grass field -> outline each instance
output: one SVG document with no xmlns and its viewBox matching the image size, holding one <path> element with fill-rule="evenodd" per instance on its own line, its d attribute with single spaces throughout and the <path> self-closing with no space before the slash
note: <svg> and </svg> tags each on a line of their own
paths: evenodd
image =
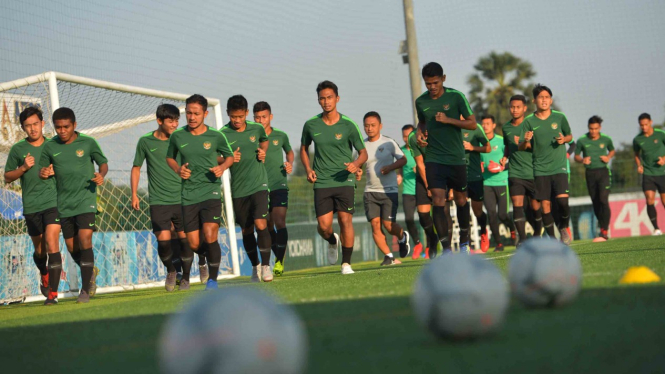
<svg viewBox="0 0 665 374">
<path fill-rule="evenodd" d="M 406 261 L 403 265 L 380 269 L 377 263 L 354 264 L 355 275 L 342 277 L 337 266 L 288 273 L 269 284 L 249 284 L 247 277 L 219 283 L 231 287 L 256 287 L 275 294 L 293 306 L 306 323 L 310 341 L 309 373 L 412 373 L 424 372 L 467 373 L 665 373 L 665 283 L 619 287 L 618 280 L 629 266 L 646 265 L 665 277 L 665 240 L 661 236 L 612 240 L 606 243 L 579 242 L 572 245 L 581 258 L 584 271 L 583 292 L 574 304 L 561 309 L 526 310 L 513 299 L 503 331 L 496 335 L 482 340 L 466 342 L 438 341 L 416 324 L 410 307 L 409 298 L 414 281 L 425 261 Z M 76 305 L 74 299 L 61 300 L 58 306 L 45 307 L 38 303 L 0 307 L 0 372 L 37 372 L 44 369 L 49 373 L 157 373 L 156 346 L 160 330 L 167 317 L 203 290 L 199 284 L 189 292 L 166 294 L 163 289 L 99 295 L 86 305 Z M 484 255 L 505 272 L 511 254 L 510 250 L 504 253 Z"/>
</svg>

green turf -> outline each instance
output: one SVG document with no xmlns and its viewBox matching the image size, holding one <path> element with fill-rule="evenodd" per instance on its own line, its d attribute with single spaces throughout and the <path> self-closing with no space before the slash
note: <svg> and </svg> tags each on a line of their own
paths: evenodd
<svg viewBox="0 0 665 374">
<path fill-rule="evenodd" d="M 403 373 L 434 372 L 457 373 L 655 373 L 665 371 L 665 322 L 665 283 L 619 287 L 618 280 L 629 266 L 646 265 L 665 277 L 665 239 L 652 237 L 611 240 L 606 243 L 579 242 L 572 245 L 582 260 L 584 271 L 584 289 L 575 304 L 561 309 L 527 310 L 513 300 L 504 329 L 496 336 L 469 342 L 438 341 L 416 324 L 409 303 L 409 296 L 415 279 L 424 261 L 406 261 L 403 265 L 380 269 L 377 263 L 356 264 L 354 276 L 340 276 L 338 266 L 287 273 L 270 284 L 249 285 L 247 277 L 219 283 L 223 286 L 257 287 L 275 294 L 293 305 L 306 323 L 310 341 L 309 373 Z M 187 299 L 200 293 L 203 287 L 197 284 L 189 293 L 167 293 L 159 289 L 96 296 L 88 305 L 76 305 L 72 299 L 61 300 L 58 306 L 45 307 L 38 303 L 0 307 L 0 348 L 3 372 L 28 372 L 48 368 L 48 373 L 152 373 L 157 371 L 156 345 L 160 330 L 168 314 L 183 306 Z M 484 255 L 505 271 L 511 251 Z"/>
</svg>

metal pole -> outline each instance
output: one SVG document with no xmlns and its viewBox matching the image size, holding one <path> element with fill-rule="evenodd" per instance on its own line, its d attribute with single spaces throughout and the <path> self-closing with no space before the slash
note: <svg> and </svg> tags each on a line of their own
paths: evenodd
<svg viewBox="0 0 665 374">
<path fill-rule="evenodd" d="M 410 77 L 411 91 L 414 120 L 414 125 L 417 125 L 418 121 L 417 114 L 415 107 L 415 99 L 422 93 L 420 71 L 420 66 L 418 56 L 417 40 L 415 26 L 412 0 L 403 0 L 407 45 L 409 69 Z"/>
</svg>

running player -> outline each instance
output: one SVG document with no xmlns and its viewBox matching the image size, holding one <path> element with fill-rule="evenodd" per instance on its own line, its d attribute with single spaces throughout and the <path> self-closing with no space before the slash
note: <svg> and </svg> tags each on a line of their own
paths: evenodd
<svg viewBox="0 0 665 374">
<path fill-rule="evenodd" d="M 511 232 L 511 238 L 515 240 L 515 233 L 513 223 L 508 214 L 509 208 L 508 179 L 508 173 L 501 164 L 501 160 L 505 153 L 504 138 L 495 133 L 496 125 L 494 116 L 490 115 L 486 115 L 481 118 L 481 124 L 486 135 L 489 141 L 490 148 L 490 152 L 481 154 L 483 170 L 484 188 L 484 204 L 489 220 L 490 227 L 495 244 L 494 252 L 499 252 L 504 250 L 504 246 L 499 231 L 499 223 L 503 223 L 506 228 Z"/>
<path fill-rule="evenodd" d="M 382 124 L 379 113 L 373 111 L 366 113 L 363 119 L 364 127 L 367 136 L 364 140 L 368 156 L 365 167 L 366 183 L 364 194 L 364 204 L 366 217 L 372 228 L 373 238 L 378 248 L 385 255 L 381 266 L 398 264 L 402 263 L 395 258 L 386 242 L 386 238 L 383 232 L 383 227 L 392 235 L 398 238 L 400 257 L 404 258 L 410 253 L 409 233 L 401 228 L 396 221 L 398 206 L 398 187 L 396 170 L 400 169 L 406 164 L 406 160 L 398 144 L 392 139 L 381 134 Z M 362 168 L 357 173 L 362 175 Z"/>
<path fill-rule="evenodd" d="M 665 207 L 665 131 L 653 128 L 651 116 L 647 113 L 642 113 L 638 119 L 641 131 L 633 140 L 633 148 L 635 155 L 635 160 L 639 174 L 643 174 L 643 190 L 647 204 L 647 213 L 654 228 L 653 235 L 662 235 L 657 222 L 657 214 L 655 206 L 656 192 L 660 193 L 661 202 Z"/>
<path fill-rule="evenodd" d="M 222 128 L 221 132 L 225 135 L 234 150 L 234 163 L 230 169 L 234 211 L 236 223 L 241 227 L 243 238 L 243 245 L 252 265 L 253 269 L 251 280 L 255 282 L 263 281 L 268 283 L 274 279 L 270 268 L 271 238 L 268 226 L 269 203 L 268 178 L 264 163 L 268 149 L 268 137 L 262 125 L 251 121 L 247 121 L 248 109 L 248 101 L 241 95 L 234 95 L 227 100 L 227 113 L 231 121 Z M 257 249 L 257 245 L 260 252 L 260 261 Z"/>
<path fill-rule="evenodd" d="M 410 236 L 414 243 L 412 258 L 416 259 L 420 257 L 423 249 L 420 240 L 420 234 L 414 219 L 414 214 L 416 211 L 416 162 L 412 154 L 408 143 L 408 139 L 411 133 L 415 130 L 414 126 L 409 124 L 402 127 L 402 138 L 405 144 L 401 149 L 407 161 L 402 168 L 401 178 L 398 172 L 398 183 L 401 179 L 402 188 L 402 201 L 406 225 Z"/>
<path fill-rule="evenodd" d="M 521 137 L 522 141 L 519 146 L 520 150 L 532 149 L 533 155 L 533 171 L 536 190 L 535 199 L 541 202 L 543 211 L 543 223 L 548 234 L 551 238 L 555 238 L 554 227 L 554 218 L 551 212 L 551 203 L 550 196 L 553 190 L 558 204 L 561 239 L 566 245 L 573 242 L 568 230 L 570 211 L 568 201 L 569 186 L 567 168 L 567 156 L 565 144 L 573 139 L 567 117 L 562 113 L 551 109 L 552 101 L 552 92 L 548 87 L 538 84 L 533 90 L 534 101 L 537 108 L 536 112 L 524 119 Z"/>
<path fill-rule="evenodd" d="M 603 121 L 599 116 L 595 115 L 588 120 L 588 128 L 589 132 L 578 140 L 575 152 L 575 161 L 584 164 L 586 170 L 585 174 L 588 192 L 593 204 L 593 209 L 600 226 L 600 233 L 598 237 L 595 241 L 606 241 L 608 238 L 608 231 L 611 214 L 609 203 L 609 197 L 611 185 L 611 175 L 608 164 L 615 154 L 615 151 L 612 140 L 609 136 L 601 133 L 601 125 Z"/>
<path fill-rule="evenodd" d="M 265 161 L 265 168 L 267 173 L 269 189 L 269 203 L 268 228 L 271 238 L 272 248 L 276 258 L 273 272 L 274 276 L 281 276 L 284 271 L 284 262 L 288 239 L 288 232 L 286 226 L 286 216 L 288 208 L 288 195 L 287 174 L 291 174 L 293 170 L 294 153 L 286 133 L 271 126 L 273 116 L 270 105 L 265 101 L 255 103 L 253 108 L 254 120 L 262 125 L 268 137 L 268 149 Z M 285 162 L 283 152 L 286 157 Z"/>
<path fill-rule="evenodd" d="M 318 102 L 324 112 L 309 119 L 304 125 L 301 140 L 300 156 L 309 182 L 314 184 L 315 209 L 318 223 L 317 229 L 320 236 L 328 242 L 328 260 L 331 265 L 337 263 L 339 244 L 342 248 L 342 274 L 354 274 L 351 265 L 351 257 L 353 252 L 354 232 L 352 221 L 354 210 L 354 192 L 356 183 L 354 175 L 366 161 L 368 156 L 358 126 L 349 118 L 337 111 L 337 105 L 339 101 L 338 88 L 332 81 L 322 81 L 317 87 Z M 332 221 L 336 211 L 342 237 L 333 232 Z M 310 164 L 309 147 L 312 143 L 316 144 L 313 164 Z M 352 148 L 358 151 L 357 159 L 353 160 Z"/>
<path fill-rule="evenodd" d="M 77 124 L 74 112 L 70 108 L 62 107 L 53 112 L 52 119 L 57 135 L 45 143 L 40 160 L 40 177 L 45 180 L 55 176 L 58 205 L 58 214 L 65 242 L 74 260 L 80 267 L 82 286 L 76 303 L 87 303 L 96 290 L 95 278 L 98 272 L 94 265 L 94 257 L 92 235 L 95 228 L 95 217 L 97 210 L 97 198 L 96 187 L 102 185 L 108 170 L 107 160 L 95 139 L 76 131 Z M 94 163 L 98 164 L 98 172 L 95 172 Z"/>
<path fill-rule="evenodd" d="M 465 152 L 467 167 L 467 192 L 471 202 L 471 207 L 480 227 L 480 244 L 482 252 L 487 252 L 490 246 L 489 239 L 487 232 L 487 216 L 483 209 L 484 192 L 482 171 L 481 164 L 481 154 L 489 153 L 491 149 L 489 142 L 482 126 L 478 125 L 475 129 L 471 130 L 466 129 L 462 129 L 463 141 Z"/>
<path fill-rule="evenodd" d="M 51 179 L 43 180 L 39 177 L 39 168 L 34 166 L 39 165 L 41 154 L 45 144 L 49 139 L 44 137 L 43 132 L 44 123 L 42 111 L 35 107 L 28 107 L 20 113 L 19 118 L 21 128 L 27 136 L 12 146 L 8 155 L 5 167 L 5 182 L 9 184 L 20 178 L 23 207 L 23 213 L 28 233 L 34 246 L 33 260 L 40 273 L 40 290 L 47 299 L 45 305 L 57 304 L 57 295 L 62 265 L 62 259 L 59 250 L 58 238 L 60 230 L 60 224 L 58 216 L 55 180 Z"/>
<path fill-rule="evenodd" d="M 451 250 L 450 236 L 443 233 L 448 233 L 448 224 L 445 212 L 447 189 L 453 189 L 460 231 L 460 251 L 469 253 L 469 226 L 470 216 L 466 193 L 467 187 L 466 159 L 461 130 L 476 130 L 477 124 L 474 115 L 465 96 L 459 91 L 443 86 L 446 78 L 443 72 L 443 68 L 438 63 L 430 62 L 423 67 L 422 76 L 426 84 L 427 90 L 415 102 L 419 121 L 417 131 L 417 139 L 421 146 L 427 146 L 427 157 L 426 170 L 428 187 L 433 199 L 433 210 L 434 224 L 444 251 Z M 460 120 L 460 114 L 464 120 Z"/>
<path fill-rule="evenodd" d="M 206 284 L 206 290 L 218 288 L 217 279 L 221 258 L 221 248 L 218 241 L 218 234 L 221 221 L 221 190 L 220 186 L 222 173 L 233 164 L 233 154 L 226 138 L 222 133 L 205 125 L 204 121 L 208 114 L 208 103 L 206 97 L 196 94 L 186 99 L 186 109 L 187 127 L 182 127 L 171 134 L 166 155 L 166 163 L 181 179 L 181 193 L 184 229 L 190 249 L 201 256 L 205 253 L 208 261 L 208 272 L 209 278 Z M 183 163 L 178 165 L 177 158 Z"/>
</svg>

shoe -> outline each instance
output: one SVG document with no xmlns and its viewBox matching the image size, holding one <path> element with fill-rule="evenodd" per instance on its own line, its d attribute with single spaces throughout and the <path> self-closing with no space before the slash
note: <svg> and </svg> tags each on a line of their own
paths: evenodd
<svg viewBox="0 0 665 374">
<path fill-rule="evenodd" d="M 202 265 L 199 265 L 200 278 L 200 282 L 203 284 L 207 284 L 207 282 L 209 279 L 209 277 L 208 268 L 206 264 Z"/>
<path fill-rule="evenodd" d="M 341 267 L 341 272 L 343 275 L 354 274 L 354 272 L 351 267 L 351 265 L 347 263 L 343 263 Z"/>
<path fill-rule="evenodd" d="M 404 258 L 410 254 L 411 250 L 410 239 L 410 235 L 407 231 L 403 231 L 403 240 L 399 241 L 398 239 L 399 248 L 400 258 Z"/>
<path fill-rule="evenodd" d="M 275 264 L 273 270 L 273 275 L 278 277 L 283 275 L 284 269 L 284 265 L 283 260 L 281 261 L 275 261 Z"/>
<path fill-rule="evenodd" d="M 176 285 L 178 285 L 179 286 L 182 279 L 182 272 L 177 272 L 176 277 Z"/>
<path fill-rule="evenodd" d="M 429 260 L 430 258 L 430 254 L 429 247 L 428 247 L 426 248 L 425 249 L 424 258 Z"/>
<path fill-rule="evenodd" d="M 600 232 L 600 237 L 605 238 L 603 239 L 607 240 L 609 239 L 608 235 L 608 231 L 604 229 L 601 229 Z"/>
<path fill-rule="evenodd" d="M 653 236 L 661 236 L 662 234 L 662 233 L 660 229 L 656 229 L 653 233 Z"/>
<path fill-rule="evenodd" d="M 401 264 L 401 261 L 397 259 L 393 258 L 395 257 L 384 256 L 384 258 L 380 266 L 385 266 Z"/>
<path fill-rule="evenodd" d="M 493 252 L 503 252 L 504 250 L 504 245 L 502 243 L 498 243 L 495 248 Z"/>
<path fill-rule="evenodd" d="M 512 241 L 513 245 L 516 245 L 517 243 L 517 238 L 516 233 L 514 230 L 510 232 L 511 239 L 511 243 Z"/>
<path fill-rule="evenodd" d="M 93 275 L 90 282 L 89 295 L 91 297 L 95 296 L 97 288 L 96 279 L 96 278 L 99 274 L 99 270 L 95 265 L 93 268 Z"/>
<path fill-rule="evenodd" d="M 167 274 L 165 282 L 165 288 L 167 292 L 171 292 L 174 291 L 176 283 L 177 274 L 176 272 L 167 273 Z"/>
<path fill-rule="evenodd" d="M 47 295 L 47 299 L 45 300 L 44 305 L 48 306 L 49 305 L 54 305 L 58 303 L 58 298 L 57 300 L 58 294 L 57 292 L 49 292 Z"/>
<path fill-rule="evenodd" d="M 560 230 L 561 240 L 564 244 L 569 245 L 572 243 L 572 239 L 569 232 L 568 228 L 563 228 L 561 229 Z"/>
<path fill-rule="evenodd" d="M 263 282 L 271 282 L 273 279 L 273 275 L 271 270 L 270 265 L 263 265 L 261 266 L 262 270 L 262 274 L 261 277 Z"/>
<path fill-rule="evenodd" d="M 180 282 L 179 287 L 179 291 L 186 291 L 190 289 L 190 281 L 185 279 L 182 279 Z"/>
<path fill-rule="evenodd" d="M 212 279 L 208 279 L 206 283 L 205 291 L 218 289 L 218 282 Z"/>
<path fill-rule="evenodd" d="M 521 240 L 518 240 L 515 245 L 516 249 L 519 249 L 523 243 Z"/>
<path fill-rule="evenodd" d="M 49 287 L 49 275 L 48 273 L 45 275 L 40 275 L 40 290 L 42 294 L 46 297 L 48 297 L 50 288 Z"/>
<path fill-rule="evenodd" d="M 483 233 L 485 234 L 481 234 L 480 247 L 481 251 L 484 253 L 488 251 L 490 246 L 490 241 L 487 232 Z"/>
<path fill-rule="evenodd" d="M 339 250 L 341 244 L 340 239 L 338 234 L 334 233 L 333 234 L 336 240 L 336 244 L 328 244 L 328 256 L 329 264 L 332 265 L 336 264 L 337 260 L 338 260 Z"/>
<path fill-rule="evenodd" d="M 433 248 L 428 248 L 428 258 L 433 260 L 433 259 L 437 257 L 437 248 L 435 247 Z"/>
<path fill-rule="evenodd" d="M 423 247 L 421 243 L 418 243 L 414 246 L 413 250 L 412 259 L 416 260 L 416 259 L 420 258 L 420 257 L 422 253 Z"/>
<path fill-rule="evenodd" d="M 469 242 L 465 242 L 460 244 L 460 253 L 466 254 L 470 254 L 470 247 Z"/>
<path fill-rule="evenodd" d="M 573 238 L 573 237 L 570 227 L 567 227 L 566 229 L 570 238 L 572 244 Z"/>
<path fill-rule="evenodd" d="M 90 301 L 90 297 L 88 293 L 82 290 L 81 291 L 77 299 L 76 303 L 87 303 Z"/>
<path fill-rule="evenodd" d="M 252 269 L 251 282 L 253 283 L 257 283 L 261 281 L 259 269 L 260 266 L 258 264 L 257 266 L 253 266 Z"/>
</svg>

